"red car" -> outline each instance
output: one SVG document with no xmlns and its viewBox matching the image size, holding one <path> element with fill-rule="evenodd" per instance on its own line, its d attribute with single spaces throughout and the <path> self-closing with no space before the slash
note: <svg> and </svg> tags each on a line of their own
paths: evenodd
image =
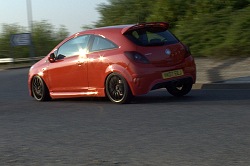
<svg viewBox="0 0 250 166">
<path fill-rule="evenodd" d="M 196 80 L 196 68 L 194 60 L 187 46 L 182 43 L 168 30 L 169 24 L 165 22 L 154 22 L 150 23 L 143 23 L 132 25 L 123 25 L 106 27 L 88 30 L 77 33 L 67 38 L 58 45 L 45 57 L 31 67 L 29 73 L 28 83 L 30 95 L 39 101 L 43 101 L 52 99 L 90 96 L 107 97 L 114 103 L 127 103 L 133 98 L 131 97 L 145 94 L 152 90 L 162 88 L 166 88 L 169 93 L 175 96 L 183 96 L 190 92 Z"/>
</svg>

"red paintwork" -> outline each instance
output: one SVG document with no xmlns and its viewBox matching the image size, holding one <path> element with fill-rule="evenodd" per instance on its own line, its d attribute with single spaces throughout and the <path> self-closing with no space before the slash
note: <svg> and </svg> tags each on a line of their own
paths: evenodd
<svg viewBox="0 0 250 166">
<path fill-rule="evenodd" d="M 181 42 L 177 44 L 154 47 L 144 47 L 135 45 L 122 34 L 129 30 L 133 29 L 133 25 L 125 25 L 123 26 L 117 26 L 94 29 L 77 33 L 67 38 L 59 44 L 44 58 L 32 66 L 29 72 L 29 77 L 28 82 L 30 95 L 32 96 L 31 87 L 31 80 L 35 75 L 39 75 L 44 81 L 48 88 L 52 98 L 63 98 L 89 96 L 105 96 L 105 80 L 110 73 L 115 72 L 121 74 L 127 81 L 134 96 L 148 93 L 152 88 L 156 84 L 181 78 L 190 77 L 193 79 L 194 84 L 196 80 L 196 69 L 194 60 L 191 55 L 186 56 L 187 52 L 184 45 Z M 58 49 L 61 45 L 70 39 L 86 34 L 92 34 L 99 35 L 108 39 L 118 45 L 118 48 L 114 49 L 96 52 L 88 53 L 84 56 L 77 55 L 56 61 L 52 63 L 48 60 L 51 53 Z M 148 58 L 150 62 L 149 64 L 136 63 L 127 58 L 124 54 L 125 51 L 136 51 Z M 162 72 L 170 71 L 177 69 L 183 69 L 184 75 L 178 78 L 162 79 Z M 167 48 L 173 51 L 169 58 L 164 57 Z M 168 23 L 161 23 L 164 24 L 168 27 Z"/>
</svg>

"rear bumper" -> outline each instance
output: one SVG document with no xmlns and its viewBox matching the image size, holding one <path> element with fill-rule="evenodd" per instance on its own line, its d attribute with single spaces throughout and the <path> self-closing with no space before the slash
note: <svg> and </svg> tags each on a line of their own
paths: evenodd
<svg viewBox="0 0 250 166">
<path fill-rule="evenodd" d="M 183 83 L 188 82 L 186 83 L 190 82 L 194 82 L 193 81 L 192 77 L 188 77 L 186 78 L 172 79 L 174 80 L 159 83 L 153 86 L 151 90 L 159 89 L 162 88 L 166 88 L 166 87 L 171 85 L 176 84 L 179 82 Z"/>
<path fill-rule="evenodd" d="M 174 66 L 168 67 L 164 67 L 159 68 L 153 67 L 149 70 L 148 68 L 146 69 L 144 74 L 136 74 L 132 75 L 132 80 L 129 84 L 132 92 L 134 96 L 145 94 L 152 90 L 161 88 L 165 87 L 174 82 L 179 82 L 192 81 L 193 85 L 196 81 L 196 66 L 193 58 L 191 56 L 187 58 L 186 58 L 184 62 L 180 64 Z M 178 69 L 182 69 L 184 73 L 182 76 L 165 79 L 162 78 L 162 73 L 168 71 L 175 70 Z"/>
</svg>

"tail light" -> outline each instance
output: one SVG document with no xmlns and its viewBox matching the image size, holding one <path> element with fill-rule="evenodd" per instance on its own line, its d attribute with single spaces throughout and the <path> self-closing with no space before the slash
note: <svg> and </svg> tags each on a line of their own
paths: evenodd
<svg viewBox="0 0 250 166">
<path fill-rule="evenodd" d="M 131 60 L 138 63 L 148 64 L 149 62 L 149 60 L 143 55 L 135 51 L 127 51 L 123 53 Z"/>
</svg>

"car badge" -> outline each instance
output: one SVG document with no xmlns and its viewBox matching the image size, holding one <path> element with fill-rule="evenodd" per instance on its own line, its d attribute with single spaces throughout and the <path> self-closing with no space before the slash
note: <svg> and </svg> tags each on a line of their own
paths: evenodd
<svg viewBox="0 0 250 166">
<path fill-rule="evenodd" d="M 165 52 L 166 55 L 169 56 L 171 55 L 171 50 L 170 49 L 166 49 Z"/>
</svg>

